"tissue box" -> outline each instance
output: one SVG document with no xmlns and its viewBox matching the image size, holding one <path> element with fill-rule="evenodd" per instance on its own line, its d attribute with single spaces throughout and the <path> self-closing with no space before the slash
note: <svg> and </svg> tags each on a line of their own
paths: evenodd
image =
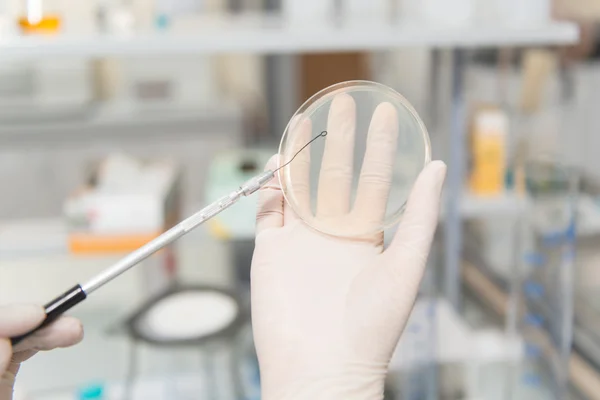
<svg viewBox="0 0 600 400">
<path fill-rule="evenodd" d="M 166 161 L 150 162 L 139 162 L 124 156 L 111 156 L 91 172 L 88 180 L 90 184 L 82 186 L 68 198 L 63 207 L 68 227 L 68 248 L 73 253 L 113 253 L 133 251 L 158 236 L 171 227 L 180 219 L 180 208 L 179 201 L 180 195 L 179 172 L 175 164 Z"/>
</svg>

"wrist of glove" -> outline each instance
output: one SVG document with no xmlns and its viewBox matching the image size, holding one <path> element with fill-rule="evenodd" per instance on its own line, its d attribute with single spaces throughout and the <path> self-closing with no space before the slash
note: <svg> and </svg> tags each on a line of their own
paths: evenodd
<svg viewBox="0 0 600 400">
<path fill-rule="evenodd" d="M 292 376 L 284 369 L 263 374 L 265 378 L 261 383 L 264 400 L 303 400 L 307 399 L 318 400 L 333 400 L 337 399 L 350 400 L 382 400 L 384 396 L 384 389 L 387 370 L 387 366 L 383 365 L 379 366 L 355 365 L 348 364 L 331 371 L 320 371 L 302 376 Z"/>
</svg>

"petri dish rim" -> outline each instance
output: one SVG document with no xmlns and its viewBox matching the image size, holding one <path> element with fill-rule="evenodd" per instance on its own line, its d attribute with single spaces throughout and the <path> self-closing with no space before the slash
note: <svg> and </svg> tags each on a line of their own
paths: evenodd
<svg viewBox="0 0 600 400">
<path fill-rule="evenodd" d="M 280 141 L 278 152 L 277 168 L 281 168 L 283 161 L 281 155 L 286 153 L 284 146 L 288 138 L 292 122 L 298 116 L 304 114 L 311 114 L 337 93 L 350 93 L 370 89 L 370 91 L 378 91 L 396 100 L 409 114 L 418 127 L 423 141 L 424 148 L 423 163 L 421 170 L 431 161 L 431 142 L 427 128 L 417 112 L 407 99 L 398 92 L 390 87 L 377 82 L 365 80 L 352 80 L 337 83 L 323 89 L 313 95 L 300 106 L 288 122 Z M 324 234 L 337 237 L 352 238 L 367 236 L 379 233 L 393 226 L 399 222 L 405 210 L 407 199 L 405 199 L 404 204 L 391 216 L 382 222 L 378 228 L 350 234 L 343 234 L 316 227 L 308 221 L 307 216 L 300 212 L 293 198 L 293 193 L 289 192 L 288 187 L 292 187 L 288 171 L 289 165 L 280 170 L 278 179 L 285 201 L 292 209 L 311 229 Z"/>
</svg>

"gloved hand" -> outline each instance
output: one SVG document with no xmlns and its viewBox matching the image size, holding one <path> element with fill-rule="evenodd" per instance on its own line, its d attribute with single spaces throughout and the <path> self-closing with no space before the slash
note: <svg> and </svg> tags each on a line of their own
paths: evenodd
<svg viewBox="0 0 600 400">
<path fill-rule="evenodd" d="M 83 337 L 83 329 L 81 324 L 78 320 L 71 317 L 62 317 L 47 327 L 27 338 L 13 348 L 9 338 L 26 333 L 40 324 L 45 316 L 44 310 L 41 306 L 25 305 L 0 306 L 0 400 L 11 400 L 16 376 L 21 362 L 25 361 L 41 350 L 49 350 L 59 347 L 66 347 L 74 345 L 81 341 Z"/>
<path fill-rule="evenodd" d="M 444 162 L 434 161 L 426 166 L 415 183 L 399 228 L 390 246 L 383 252 L 383 233 L 359 240 L 331 237 L 314 231 L 298 218 L 285 202 L 277 178 L 261 189 L 257 219 L 257 235 L 251 275 L 253 330 L 260 368 L 263 400 L 382 400 L 387 367 L 414 305 L 438 219 L 440 197 L 446 170 Z M 353 210 L 349 209 L 349 177 L 339 173 L 347 170 L 350 156 L 355 104 L 350 96 L 340 95 L 333 101 L 329 115 L 327 140 L 321 168 L 317 218 L 348 218 L 350 223 L 372 223 L 372 218 L 382 218 L 388 195 L 398 127 L 396 112 L 390 104 L 382 103 L 373 114 L 359 189 Z M 309 167 L 309 152 L 302 152 L 293 162 L 298 175 L 295 179 L 302 179 L 301 166 Z M 274 169 L 278 165 L 273 157 L 266 169 Z M 298 126 L 310 136 L 311 126 Z M 309 199 L 307 192 L 304 201 Z"/>
</svg>

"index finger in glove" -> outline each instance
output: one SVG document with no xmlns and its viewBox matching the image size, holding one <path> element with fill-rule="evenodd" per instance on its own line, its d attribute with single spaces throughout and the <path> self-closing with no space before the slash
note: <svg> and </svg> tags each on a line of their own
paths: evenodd
<svg viewBox="0 0 600 400">
<path fill-rule="evenodd" d="M 393 172 L 394 163 L 397 149 L 398 127 L 398 118 L 396 109 L 391 103 L 385 102 L 377 106 L 373 115 L 369 129 L 366 150 L 361 171 L 353 212 L 358 220 L 367 224 L 379 224 L 385 216 Z"/>
</svg>

